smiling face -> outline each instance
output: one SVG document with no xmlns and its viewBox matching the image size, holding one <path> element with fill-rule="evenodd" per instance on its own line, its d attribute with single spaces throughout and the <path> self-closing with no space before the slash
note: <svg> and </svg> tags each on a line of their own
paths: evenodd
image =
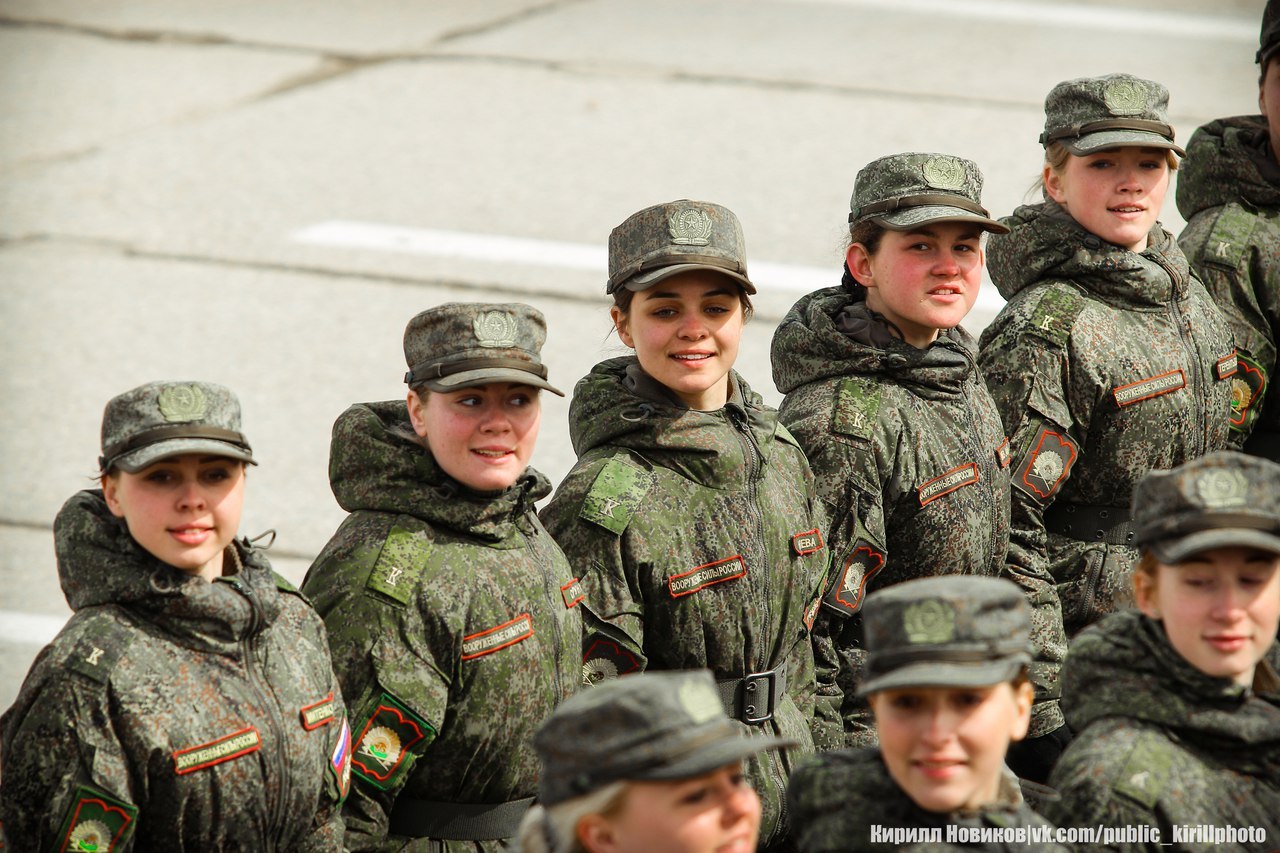
<svg viewBox="0 0 1280 853">
<path fill-rule="evenodd" d="M 1043 178 L 1048 195 L 1066 210 L 1081 226 L 1103 240 L 1133 251 L 1143 251 L 1147 246 L 1148 233 L 1158 220 L 1169 184 L 1170 170 L 1166 150 L 1153 148 L 1122 147 L 1083 156 L 1069 155 L 1060 170 L 1045 165 Z"/>
<path fill-rule="evenodd" d="M 578 825 L 578 838 L 590 853 L 647 853 L 660 850 L 666 853 L 750 853 L 756 849 L 761 810 L 758 796 L 744 777 L 740 762 L 704 775 L 685 780 L 630 782 L 619 811 L 610 816 L 595 814 L 583 818 Z"/>
<path fill-rule="evenodd" d="M 626 313 L 615 305 L 610 312 L 620 339 L 635 350 L 640 365 L 646 373 L 669 389 L 693 410 L 710 411 L 723 407 L 728 400 L 728 375 L 737 357 L 745 320 L 740 288 L 732 279 L 711 271 L 695 270 L 674 275 L 635 295 Z"/>
<path fill-rule="evenodd" d="M 528 466 L 536 443 L 541 414 L 539 390 L 529 385 L 500 382 L 448 392 L 426 392 L 425 403 L 414 390 L 408 393 L 407 406 L 415 432 L 424 438 L 437 464 L 451 477 L 470 489 L 483 492 L 501 491 L 512 486 Z"/>
<path fill-rule="evenodd" d="M 124 520 L 132 537 L 154 557 L 188 574 L 201 576 L 208 580 L 221 576 L 224 549 L 235 537 L 242 513 L 245 481 L 244 463 L 224 457 L 186 454 L 159 461 L 135 473 L 114 471 L 101 478 L 104 496 L 111 512 Z"/>
<path fill-rule="evenodd" d="M 938 813 L 977 808 L 996 800 L 1008 743 L 1026 736 L 1033 693 L 1030 684 L 1005 682 L 993 686 L 973 687 L 917 687 L 878 691 L 869 697 L 879 737 L 881 753 L 889 773 L 902 790 L 921 808 Z"/>
<path fill-rule="evenodd" d="M 1198 554 L 1175 566 L 1156 564 L 1154 574 L 1135 572 L 1135 594 L 1139 608 L 1148 616 L 1161 621 L 1170 643 L 1182 657 L 1203 673 L 1249 686 L 1257 665 L 1276 638 L 1280 617 L 1280 556 L 1252 548 L 1232 547 L 1214 549 Z"/>
<path fill-rule="evenodd" d="M 854 277 L 868 289 L 867 307 L 883 315 L 901 331 L 906 342 L 918 348 L 925 348 L 936 339 L 940 330 L 957 326 L 974 305 L 980 285 L 984 258 L 981 243 L 982 229 L 966 223 L 945 221 L 924 224 L 910 231 L 885 230 L 873 255 L 863 243 L 854 243 L 847 252 L 846 260 Z"/>
</svg>

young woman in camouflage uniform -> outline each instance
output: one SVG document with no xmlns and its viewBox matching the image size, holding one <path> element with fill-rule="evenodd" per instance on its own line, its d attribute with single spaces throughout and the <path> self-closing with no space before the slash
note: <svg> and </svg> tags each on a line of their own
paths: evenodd
<svg viewBox="0 0 1280 853">
<path fill-rule="evenodd" d="M 239 402 L 227 388 L 203 382 L 155 382 L 117 396 L 105 408 L 102 431 L 101 486 L 72 496 L 54 522 L 60 580 L 75 615 L 37 659 L 14 705 L 4 716 L 0 812 L 9 851 L 208 850 L 333 851 L 343 843 L 339 807 L 348 785 L 350 734 L 320 620 L 296 589 L 272 571 L 263 553 L 237 535 L 245 487 L 245 466 L 255 461 L 241 430 Z"/>
<path fill-rule="evenodd" d="M 1074 639 L 1063 673 L 1063 710 L 1077 735 L 1055 769 L 1051 780 L 1061 799 L 1045 808 L 1049 816 L 1068 826 L 1159 827 L 1165 833 L 1158 841 L 1147 837 L 1107 848 L 1118 850 L 1274 850 L 1280 833 L 1280 677 L 1263 659 L 1280 626 L 1280 464 L 1223 450 L 1168 471 L 1155 471 L 1139 482 L 1132 501 L 1137 543 L 1145 549 L 1132 580 L 1138 608 L 1106 617 Z M 1170 837 L 1171 827 L 1254 829 L 1248 838 Z"/>
<path fill-rule="evenodd" d="M 984 232 L 1007 232 L 980 207 L 982 175 L 973 162 L 942 154 L 910 153 L 880 158 L 858 172 L 851 203 L 850 238 L 844 284 L 803 296 L 780 323 L 771 347 L 775 383 L 786 395 L 780 416 L 806 451 L 831 521 L 828 533 L 833 569 L 815 631 L 816 643 L 834 645 L 841 662 L 844 728 L 843 746 L 874 743 L 869 709 L 856 693 L 863 655 L 860 607 L 867 592 L 914 578 L 946 573 L 997 575 L 1006 572 L 1009 531 L 1009 449 L 1001 419 L 977 369 L 977 343 L 959 324 L 975 302 L 981 282 Z M 1033 578 L 1021 578 L 1034 601 L 1045 597 Z M 1060 719 L 1041 722 L 1042 732 L 1061 724 Z"/>
<path fill-rule="evenodd" d="M 405 328 L 407 401 L 358 404 L 345 411 L 334 425 L 329 472 L 334 494 L 349 515 L 310 568 L 303 587 L 326 622 L 336 670 L 353 714 L 353 789 L 345 807 L 349 850 L 498 851 L 514 834 L 535 793 L 538 768 L 532 744 L 533 729 L 579 684 L 581 631 L 577 590 L 567 561 L 535 516 L 534 502 L 551 491 L 547 479 L 528 466 L 540 425 L 540 390 L 561 393 L 548 383 L 539 352 L 546 336 L 543 316 L 528 305 L 449 303 L 421 312 Z"/>
<path fill-rule="evenodd" d="M 1178 152 L 1166 112 L 1168 93 L 1160 84 L 1121 74 L 1065 81 L 1046 98 L 1044 203 L 1022 206 L 1003 221 L 1012 233 L 993 235 L 988 244 L 990 276 L 1008 303 L 981 337 L 980 364 L 1010 437 L 1012 485 L 1011 548 L 1025 555 L 1029 573 L 1052 576 L 1060 604 L 1051 602 L 1035 633 L 1039 659 L 1050 669 L 1061 656 L 1066 638 L 1128 600 L 1127 578 L 1136 560 L 1127 503 L 1137 480 L 1153 467 L 1167 468 L 1227 445 L 1232 378 L 1237 368 L 1231 334 L 1178 246 L 1157 221 Z M 1023 754 L 1031 766 L 1021 771 L 1039 779 L 1057 757 L 1065 732 L 1028 741 Z"/>
<path fill-rule="evenodd" d="M 1189 224 L 1179 236 L 1180 245 L 1225 316 L 1236 340 L 1240 362 L 1232 383 L 1231 429 L 1245 437 L 1244 451 L 1280 462 L 1280 385 L 1276 384 L 1277 354 L 1280 343 L 1280 0 L 1269 0 L 1264 15 L 1257 58 L 1261 68 L 1258 100 L 1262 114 L 1219 119 L 1199 128 L 1191 138 L 1177 188 L 1177 205 Z"/>
<path fill-rule="evenodd" d="M 826 549 L 815 512 L 812 477 L 798 444 L 732 368 L 755 288 L 747 276 L 740 225 L 731 210 L 709 203 L 684 200 L 649 207 L 631 216 L 611 233 L 608 293 L 615 297 L 611 315 L 619 336 L 637 355 L 600 362 L 576 387 L 570 413 L 571 436 L 579 459 L 542 515 L 583 580 L 584 677 L 591 682 L 642 670 L 708 668 L 714 673 L 727 710 L 746 735 L 780 734 L 813 748 L 809 727 L 814 711 L 815 676 L 808 626 L 826 567 Z M 746 772 L 764 802 L 762 840 L 777 843 L 786 832 L 783 789 L 797 750 L 749 758 Z"/>
</svg>

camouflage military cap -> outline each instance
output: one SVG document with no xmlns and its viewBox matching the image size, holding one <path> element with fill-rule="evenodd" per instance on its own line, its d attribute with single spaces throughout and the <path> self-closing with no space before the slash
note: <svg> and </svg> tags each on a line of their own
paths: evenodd
<svg viewBox="0 0 1280 853">
<path fill-rule="evenodd" d="M 720 273 L 732 279 L 750 295 L 757 291 L 748 277 L 743 233 L 738 219 L 732 211 L 718 204 L 684 199 L 648 207 L 630 216 L 611 232 L 609 240 L 609 274 L 606 293 L 611 294 L 623 287 L 633 291 L 642 291 L 671 276 L 691 270 L 708 270 Z"/>
<path fill-rule="evenodd" d="M 251 449 L 241 430 L 241 412 L 238 399 L 230 389 L 213 383 L 189 381 L 159 381 L 143 385 L 112 398 L 105 407 L 101 429 L 100 469 L 104 474 L 116 469 L 134 473 L 160 460 L 183 454 L 196 453 L 228 457 L 256 465 Z"/>
<path fill-rule="evenodd" d="M 1197 553 L 1216 548 L 1242 546 L 1280 554 L 1280 465 L 1261 457 L 1219 450 L 1170 470 L 1149 472 L 1137 485 L 1132 496 L 1132 512 L 1136 544 L 1150 550 L 1162 563 L 1176 564 Z"/>
<path fill-rule="evenodd" d="M 1256 61 L 1265 69 L 1270 59 L 1280 52 L 1280 0 L 1268 0 L 1263 16 L 1260 34 L 1259 50 L 1256 55 Z"/>
<path fill-rule="evenodd" d="M 547 381 L 547 371 L 539 356 L 546 337 L 546 324 L 541 312 L 525 304 L 446 303 L 418 313 L 406 326 L 403 343 L 408 369 L 404 381 L 412 386 L 421 384 L 434 391 L 446 392 L 479 385 L 505 382 L 529 385 L 565 396 Z"/>
<path fill-rule="evenodd" d="M 1110 74 L 1094 78 L 1082 78 L 1064 81 L 1053 88 L 1045 100 L 1046 123 L 1039 141 L 1047 147 L 1052 141 L 1061 142 L 1071 154 L 1086 155 L 1111 148 L 1136 146 L 1169 149 L 1184 157 L 1186 152 L 1174 142 L 1175 134 L 1167 113 L 1169 91 L 1161 84 L 1125 74 Z"/>
<path fill-rule="evenodd" d="M 1031 611 L 1022 592 L 1011 582 L 997 578 L 969 575 L 948 575 L 903 582 L 869 595 L 862 612 L 867 653 L 866 676 L 859 694 L 910 687 L 971 687 L 992 685 L 1013 679 L 1031 660 Z"/>
<path fill-rule="evenodd" d="M 572 696 L 549 715 L 535 735 L 534 744 L 542 762 L 539 801 L 548 806 L 592 792 L 615 781 L 676 780 L 697 777 L 758 752 L 797 745 L 794 741 L 775 737 L 750 737 L 742 733 L 742 727 L 727 717 L 711 673 L 706 670 L 644 672 L 606 681 Z"/>
<path fill-rule="evenodd" d="M 969 160 L 944 154 L 922 153 L 901 153 L 880 158 L 866 165 L 857 175 L 850 205 L 849 223 L 869 219 L 887 229 L 901 231 L 909 230 L 930 222 L 960 221 L 973 223 L 985 230 L 1000 233 L 1009 233 L 1008 228 L 992 218 L 981 204 L 982 174 L 976 164 Z"/>
</svg>

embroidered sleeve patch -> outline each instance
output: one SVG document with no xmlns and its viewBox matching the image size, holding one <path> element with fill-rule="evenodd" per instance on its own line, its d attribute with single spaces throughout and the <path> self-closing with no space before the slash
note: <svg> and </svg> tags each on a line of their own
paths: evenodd
<svg viewBox="0 0 1280 853">
<path fill-rule="evenodd" d="M 431 726 L 390 695 L 384 692 L 356 742 L 350 761 L 352 773 L 380 790 L 388 790 L 394 787 L 404 769 L 410 766 L 405 762 L 411 750 L 424 741 L 434 739 L 435 731 Z"/>
<path fill-rule="evenodd" d="M 815 553 L 823 548 L 823 543 L 820 531 L 817 527 L 809 531 L 795 534 L 792 538 L 792 546 L 794 553 L 798 556 L 804 556 Z"/>
<path fill-rule="evenodd" d="M 309 731 L 330 723 L 335 718 L 335 705 L 333 693 L 331 691 L 327 697 L 315 703 L 300 708 L 300 717 L 303 728 Z"/>
<path fill-rule="evenodd" d="M 823 604 L 833 611 L 841 615 L 848 616 L 855 614 L 860 610 L 867 584 L 885 565 L 885 554 L 860 537 L 855 541 L 854 546 L 835 581 L 823 596 Z"/>
<path fill-rule="evenodd" d="M 1246 354 L 1238 354 L 1238 372 L 1232 377 L 1231 392 L 1231 411 L 1229 422 L 1232 429 L 1239 432 L 1251 432 L 1254 412 L 1253 408 L 1257 400 L 1261 398 L 1267 382 L 1267 373 L 1256 360 Z"/>
<path fill-rule="evenodd" d="M 842 379 L 835 395 L 832 423 L 834 431 L 840 434 L 869 439 L 874 435 L 874 429 L 881 403 L 881 389 L 879 385 L 855 378 Z"/>
<path fill-rule="evenodd" d="M 402 604 L 409 604 L 426 560 L 429 547 L 424 537 L 394 526 L 385 540 L 377 561 L 368 577 L 367 588 L 374 590 Z"/>
<path fill-rule="evenodd" d="M 1067 436 L 1043 426 L 1032 443 L 1031 449 L 1015 473 L 1013 484 L 1038 499 L 1043 500 L 1053 496 L 1068 477 L 1077 455 L 1077 445 Z"/>
<path fill-rule="evenodd" d="M 1230 354 L 1220 359 L 1216 362 L 1215 369 L 1216 377 L 1221 380 L 1234 376 L 1237 372 L 1238 368 L 1238 359 L 1236 351 L 1233 350 Z"/>
<path fill-rule="evenodd" d="M 939 498 L 962 487 L 979 482 L 979 473 L 978 466 L 974 463 L 968 463 L 927 481 L 920 486 L 918 490 L 919 503 L 922 507 Z"/>
<path fill-rule="evenodd" d="M 635 672 L 641 668 L 639 660 L 631 653 L 616 642 L 601 635 L 595 635 L 590 641 L 583 656 L 583 685 L 597 684 L 605 680 Z"/>
<path fill-rule="evenodd" d="M 1223 206 L 1200 252 L 1200 261 L 1231 269 L 1237 268 L 1247 253 L 1258 217 L 1234 203 Z"/>
<path fill-rule="evenodd" d="M 1162 374 L 1114 388 L 1113 394 L 1118 405 L 1122 408 L 1139 402 L 1178 390 L 1185 387 L 1185 374 L 1180 368 Z"/>
<path fill-rule="evenodd" d="M 813 600 L 804 612 L 803 621 L 807 630 L 812 631 L 814 623 L 822 601 L 822 597 L 820 596 Z"/>
<path fill-rule="evenodd" d="M 524 613 L 505 623 L 464 637 L 463 639 L 461 659 L 465 661 L 485 656 L 509 647 L 535 635 L 530 613 Z"/>
<path fill-rule="evenodd" d="M 82 786 L 77 788 L 75 798 L 59 831 L 60 844 L 58 851 L 94 851 L 98 853 L 108 853 L 119 848 L 132 833 L 134 821 L 138 813 L 137 807 L 108 795 L 96 788 Z"/>
<path fill-rule="evenodd" d="M 1006 436 L 1003 443 L 995 449 L 995 453 L 997 461 L 1001 469 L 1005 469 L 1011 464 L 1012 458 L 1009 439 Z"/>
<path fill-rule="evenodd" d="M 1027 331 L 1061 346 L 1068 342 L 1076 318 L 1083 309 L 1085 304 L 1084 297 L 1072 290 L 1057 288 L 1046 290 L 1036 305 Z"/>
<path fill-rule="evenodd" d="M 111 632 L 99 632 L 100 636 L 91 633 L 80 639 L 67 661 L 68 668 L 101 683 L 107 683 L 116 664 L 128 645 L 127 641 Z"/>
<path fill-rule="evenodd" d="M 330 766 L 337 784 L 340 801 L 345 799 L 349 791 L 350 781 L 352 750 L 351 745 L 351 736 L 348 721 L 344 719 L 334 750 L 330 758 Z"/>
<path fill-rule="evenodd" d="M 580 578 L 575 578 L 559 588 L 560 589 L 566 609 L 571 609 L 580 603 L 585 597 Z"/>
<path fill-rule="evenodd" d="M 623 533 L 655 480 L 654 474 L 616 457 L 608 460 L 601 469 L 585 499 L 579 514 L 582 518 L 618 535 Z"/>
<path fill-rule="evenodd" d="M 183 775 L 200 770 L 256 752 L 261 748 L 261 735 L 254 725 L 205 744 L 177 751 L 173 755 L 176 774 Z"/>
<path fill-rule="evenodd" d="M 740 555 L 735 556 L 703 565 L 686 572 L 670 576 L 668 580 L 668 586 L 671 597 L 675 598 L 695 593 L 709 586 L 730 581 L 743 576 L 747 573 L 747 569 Z"/>
</svg>

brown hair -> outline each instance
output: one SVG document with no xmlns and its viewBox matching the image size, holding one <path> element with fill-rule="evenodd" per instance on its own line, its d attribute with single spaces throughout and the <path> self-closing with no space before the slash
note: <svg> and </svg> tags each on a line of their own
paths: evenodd
<svg viewBox="0 0 1280 853">
<path fill-rule="evenodd" d="M 624 317 L 629 315 L 636 292 L 624 287 L 620 287 L 612 294 L 615 306 Z M 749 320 L 753 315 L 754 309 L 749 296 L 739 284 L 738 293 L 743 310 L 744 320 Z"/>
</svg>

